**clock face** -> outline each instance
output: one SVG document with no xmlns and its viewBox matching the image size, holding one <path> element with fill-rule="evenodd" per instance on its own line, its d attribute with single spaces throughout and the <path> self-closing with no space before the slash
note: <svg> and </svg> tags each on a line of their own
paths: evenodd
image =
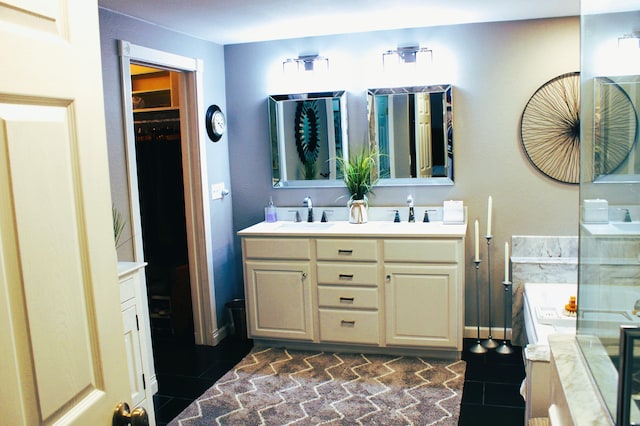
<svg viewBox="0 0 640 426">
<path fill-rule="evenodd" d="M 213 121 L 213 128 L 214 132 L 220 135 L 224 134 L 226 127 L 225 119 L 224 114 L 220 111 L 218 111 L 213 114 L 212 123 Z"/>
<path fill-rule="evenodd" d="M 217 105 L 211 105 L 208 109 L 206 113 L 206 117 L 205 122 L 208 135 L 212 141 L 216 142 L 220 140 L 226 129 L 226 122 L 224 114 L 221 110 Z"/>
</svg>

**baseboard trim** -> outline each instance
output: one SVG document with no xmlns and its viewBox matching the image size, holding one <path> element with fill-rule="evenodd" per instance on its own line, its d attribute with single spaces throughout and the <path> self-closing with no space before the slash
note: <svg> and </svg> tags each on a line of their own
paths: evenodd
<svg viewBox="0 0 640 426">
<path fill-rule="evenodd" d="M 504 334 L 504 327 L 497 328 L 492 326 L 491 333 L 491 337 L 494 339 L 504 340 L 510 340 L 512 335 L 512 331 L 510 327 L 506 329 L 506 339 L 505 339 Z M 478 328 L 475 326 L 465 326 L 464 331 L 464 338 L 477 338 L 478 334 Z M 489 337 L 489 327 L 480 327 L 480 338 L 485 339 Z"/>
<path fill-rule="evenodd" d="M 215 330 L 211 333 L 211 340 L 212 346 L 217 346 L 229 333 L 229 327 L 228 325 L 224 325 L 224 326 Z"/>
</svg>

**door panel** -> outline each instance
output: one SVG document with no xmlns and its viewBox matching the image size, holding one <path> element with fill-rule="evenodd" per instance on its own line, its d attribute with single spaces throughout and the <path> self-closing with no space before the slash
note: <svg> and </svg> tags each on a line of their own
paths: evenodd
<svg viewBox="0 0 640 426">
<path fill-rule="evenodd" d="M 12 1 L 0 3 L 0 43 L 6 60 L 0 68 L 0 236 L 0 384 L 0 405 L 4 424 L 109 424 L 116 403 L 130 397 L 127 379 L 114 242 L 112 232 L 109 181 L 102 93 L 97 10 L 97 3 L 84 0 L 46 1 Z"/>
</svg>

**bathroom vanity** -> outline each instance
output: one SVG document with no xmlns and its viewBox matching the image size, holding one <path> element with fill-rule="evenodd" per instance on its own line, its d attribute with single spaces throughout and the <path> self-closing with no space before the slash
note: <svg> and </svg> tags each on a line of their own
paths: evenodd
<svg viewBox="0 0 640 426">
<path fill-rule="evenodd" d="M 419 223 L 399 223 L 376 221 L 360 224 L 337 221 L 328 223 L 262 222 L 241 231 L 249 337 L 259 342 L 299 348 L 319 347 L 335 350 L 354 350 L 395 353 L 423 353 L 436 350 L 441 356 L 459 357 L 462 347 L 464 320 L 464 278 L 465 266 L 464 243 L 466 224 L 448 225 L 441 222 Z"/>
</svg>

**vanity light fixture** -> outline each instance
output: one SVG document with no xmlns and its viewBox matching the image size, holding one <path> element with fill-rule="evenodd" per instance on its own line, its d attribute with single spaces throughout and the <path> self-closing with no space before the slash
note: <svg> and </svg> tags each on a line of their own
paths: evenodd
<svg viewBox="0 0 640 426">
<path fill-rule="evenodd" d="M 426 66 L 432 62 L 432 50 L 425 47 L 421 48 L 415 44 L 411 46 L 399 47 L 394 50 L 389 50 L 383 53 L 383 66 L 385 69 L 397 67 L 398 65 L 409 64 L 416 66 Z"/>
<path fill-rule="evenodd" d="M 328 71 L 328 58 L 316 54 L 310 55 L 299 55 L 298 58 L 288 58 L 283 63 L 283 70 L 285 73 L 311 71 Z"/>
<path fill-rule="evenodd" d="M 634 31 L 633 33 L 627 34 L 623 36 L 618 38 L 618 47 L 624 49 L 636 49 L 640 48 L 640 32 Z"/>
</svg>

